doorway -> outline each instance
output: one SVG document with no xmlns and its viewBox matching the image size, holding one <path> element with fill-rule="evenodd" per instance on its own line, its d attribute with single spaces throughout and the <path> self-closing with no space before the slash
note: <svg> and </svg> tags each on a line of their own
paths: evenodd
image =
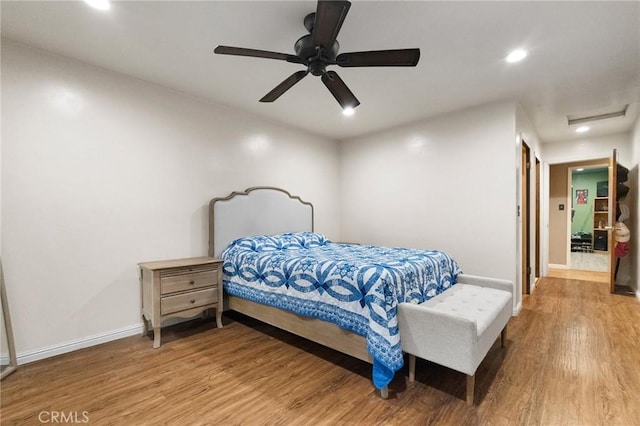
<svg viewBox="0 0 640 426">
<path fill-rule="evenodd" d="M 602 158 L 572 162 L 550 164 L 548 171 L 548 211 L 547 258 L 548 276 L 606 283 L 612 285 L 613 279 L 612 257 L 616 254 L 612 248 L 613 234 L 613 222 L 615 218 L 615 200 L 616 185 L 608 185 L 608 197 L 597 197 L 598 193 L 597 182 L 602 182 L 606 179 L 598 180 L 593 188 L 585 186 L 581 181 L 572 182 L 572 170 L 595 168 L 607 168 L 608 172 L 607 184 L 615 181 L 616 153 L 614 149 L 611 158 Z M 583 245 L 582 252 L 596 252 L 600 260 L 607 259 L 605 271 L 587 270 L 596 268 L 580 269 L 570 269 L 578 265 L 579 260 L 571 260 L 572 236 L 573 240 L 574 254 L 579 244 Z M 607 214 L 601 213 L 602 219 L 598 219 L 593 211 L 595 207 L 591 204 L 588 218 L 578 215 L 576 208 L 580 206 L 587 207 L 586 199 L 608 198 Z M 578 239 L 578 232 L 589 234 L 583 239 Z M 603 184 L 599 195 L 603 195 Z M 576 210 L 573 215 L 572 223 L 572 210 Z M 593 246 L 597 241 L 598 247 Z M 590 224 L 590 233 L 587 228 Z"/>
<path fill-rule="evenodd" d="M 607 272 L 609 268 L 609 244 L 607 227 L 609 211 L 609 183 L 608 178 L 609 172 L 607 164 L 587 166 L 574 166 L 568 168 L 568 205 L 571 205 L 570 213 L 567 217 L 569 221 L 567 228 L 570 243 L 568 261 L 569 269 L 584 271 Z"/>
</svg>

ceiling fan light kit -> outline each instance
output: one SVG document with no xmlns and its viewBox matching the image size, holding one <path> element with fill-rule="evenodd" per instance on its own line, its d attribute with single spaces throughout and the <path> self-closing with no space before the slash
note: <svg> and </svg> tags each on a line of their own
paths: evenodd
<svg viewBox="0 0 640 426">
<path fill-rule="evenodd" d="M 335 65 L 342 67 L 371 67 L 394 66 L 415 67 L 420 59 L 420 50 L 416 48 L 412 49 L 403 49 L 372 51 L 354 52 L 338 54 L 340 46 L 337 37 L 351 5 L 350 1 L 328 1 L 318 0 L 316 12 L 308 14 L 304 19 L 304 26 L 310 33 L 299 38 L 294 45 L 295 55 L 252 49 L 224 46 L 217 46 L 214 51 L 217 54 L 222 54 L 283 60 L 288 62 L 305 65 L 308 69 L 295 72 L 263 97 L 259 102 L 274 102 L 288 90 L 309 74 L 321 77 L 321 80 L 343 109 L 353 111 L 360 103 L 356 97 L 335 71 L 328 71 L 326 66 Z"/>
</svg>

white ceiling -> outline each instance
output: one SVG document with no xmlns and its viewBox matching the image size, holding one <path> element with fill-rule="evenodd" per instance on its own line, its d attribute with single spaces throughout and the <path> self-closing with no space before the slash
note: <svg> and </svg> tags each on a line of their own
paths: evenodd
<svg viewBox="0 0 640 426">
<path fill-rule="evenodd" d="M 334 68 L 362 103 L 353 117 L 344 117 L 336 101 L 318 78 L 309 76 L 271 105 L 257 100 L 302 66 L 281 61 L 212 54 L 218 44 L 292 53 L 294 42 L 305 33 L 303 16 L 315 10 L 315 1 L 140 1 L 114 2 L 108 12 L 96 11 L 80 1 L 1 1 L 1 32 L 4 37 L 155 83 L 335 139 L 344 139 L 385 129 L 467 107 L 498 100 L 515 99 L 520 102 L 544 143 L 580 137 L 567 124 L 567 115 L 590 115 L 628 104 L 628 116 L 591 123 L 590 137 L 629 130 L 636 119 L 640 97 L 640 1 L 480 2 L 354 1 L 338 37 L 342 52 L 420 47 L 422 59 L 416 68 Z M 520 46 L 529 50 L 529 56 L 519 64 L 508 64 L 503 60 L 509 51 Z"/>
</svg>

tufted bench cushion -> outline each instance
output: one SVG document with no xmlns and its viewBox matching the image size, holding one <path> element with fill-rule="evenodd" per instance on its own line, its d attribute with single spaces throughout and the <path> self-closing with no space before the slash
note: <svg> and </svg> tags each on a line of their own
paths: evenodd
<svg viewBox="0 0 640 426">
<path fill-rule="evenodd" d="M 441 312 L 467 319 L 476 323 L 476 337 L 482 336 L 487 329 L 495 320 L 498 315 L 504 308 L 507 304 L 511 303 L 511 293 L 501 290 L 486 288 L 468 284 L 456 284 L 437 296 L 421 304 L 423 306 L 431 308 L 436 312 Z"/>
<path fill-rule="evenodd" d="M 419 357 L 467 374 L 467 402 L 472 405 L 475 372 L 498 336 L 502 335 L 502 342 L 504 346 L 506 326 L 513 312 L 512 302 L 513 286 L 511 281 L 464 275 L 459 275 L 457 284 L 438 295 L 421 304 L 402 303 L 398 305 L 398 319 L 403 351 L 409 354 L 409 374 L 411 382 L 415 375 L 415 356 Z"/>
</svg>

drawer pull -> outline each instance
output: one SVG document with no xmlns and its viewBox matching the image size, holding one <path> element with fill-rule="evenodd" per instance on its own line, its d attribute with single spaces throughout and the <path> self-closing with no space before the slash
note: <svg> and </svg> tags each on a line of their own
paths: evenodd
<svg viewBox="0 0 640 426">
<path fill-rule="evenodd" d="M 189 284 L 192 285 L 196 284 L 195 283 L 194 279 L 193 281 L 192 279 Z"/>
<path fill-rule="evenodd" d="M 193 299 L 189 302 L 192 304 L 196 303 L 195 302 L 195 299 Z"/>
</svg>

